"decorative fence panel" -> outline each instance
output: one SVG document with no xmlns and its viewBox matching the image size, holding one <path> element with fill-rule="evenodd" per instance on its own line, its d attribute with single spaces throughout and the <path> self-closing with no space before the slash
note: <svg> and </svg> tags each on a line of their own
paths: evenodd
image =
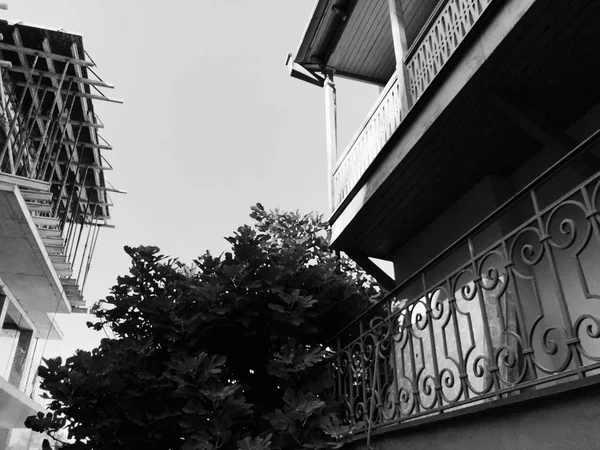
<svg viewBox="0 0 600 450">
<path fill-rule="evenodd" d="M 409 75 L 409 83 L 413 102 L 420 97 L 452 55 L 493 0 L 449 0 L 433 14 L 429 22 L 429 26 L 425 28 L 421 39 L 418 39 L 408 55 L 406 63 Z"/>
</svg>

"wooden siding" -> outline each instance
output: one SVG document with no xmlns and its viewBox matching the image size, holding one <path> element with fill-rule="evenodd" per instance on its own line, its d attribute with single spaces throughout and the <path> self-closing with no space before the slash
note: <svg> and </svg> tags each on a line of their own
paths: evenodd
<svg viewBox="0 0 600 450">
<path fill-rule="evenodd" d="M 407 41 L 408 46 L 411 46 L 437 5 L 441 0 L 403 0 L 402 3 L 406 29 Z"/>
<path fill-rule="evenodd" d="M 367 2 L 363 1 L 358 3 L 349 19 L 340 39 L 329 60 L 328 65 L 343 73 L 347 73 L 378 80 L 385 82 L 390 78 L 394 71 L 395 66 L 393 46 L 389 13 L 387 4 L 387 0 L 374 0 Z"/>
<path fill-rule="evenodd" d="M 351 15 L 337 44 L 328 61 L 328 66 L 340 72 L 374 80 L 378 80 L 382 83 L 387 82 L 393 74 L 396 66 L 391 29 L 388 0 L 371 0 L 369 1 L 359 1 Z M 412 44 L 440 0 L 407 0 L 402 3 L 406 23 L 408 46 Z M 327 13 L 324 20 L 331 14 Z"/>
</svg>

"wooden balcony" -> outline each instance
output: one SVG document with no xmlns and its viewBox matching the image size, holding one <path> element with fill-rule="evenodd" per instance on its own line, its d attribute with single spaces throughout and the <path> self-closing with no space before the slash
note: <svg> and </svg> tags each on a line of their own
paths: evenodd
<svg viewBox="0 0 600 450">
<path fill-rule="evenodd" d="M 398 108 L 397 97 L 403 93 L 395 76 L 391 78 L 360 130 L 332 167 L 332 244 L 334 248 L 356 254 L 395 261 L 399 250 L 414 236 L 451 208 L 478 183 L 488 175 L 506 178 L 517 189 L 596 129 L 597 116 L 593 109 L 600 99 L 600 87 L 596 81 L 600 71 L 596 61 L 600 46 L 595 38 L 600 26 L 593 18 L 600 10 L 598 2 L 578 0 L 568 5 L 532 0 L 492 0 L 488 3 L 464 2 L 470 9 L 459 15 L 461 2 L 444 1 L 407 54 L 403 68 L 410 92 L 408 109 Z M 549 156 L 543 164 L 516 179 L 512 176 L 541 153 Z M 457 238 L 460 228 L 468 225 L 466 220 L 454 220 L 444 233 Z M 482 203 L 480 214 L 490 212 Z M 444 34 L 444 30 L 457 30 L 455 34 Z"/>
<path fill-rule="evenodd" d="M 492 4 L 502 0 L 443 0 L 435 9 L 409 50 L 404 63 L 410 89 L 408 95 L 410 104 L 416 104 L 469 34 L 478 24 Z M 361 127 L 335 165 L 333 173 L 332 203 L 334 210 L 340 207 L 361 181 L 374 161 L 401 124 L 408 111 L 402 111 L 401 102 L 404 87 L 398 82 L 398 72 L 395 72 L 384 89 Z"/>
</svg>

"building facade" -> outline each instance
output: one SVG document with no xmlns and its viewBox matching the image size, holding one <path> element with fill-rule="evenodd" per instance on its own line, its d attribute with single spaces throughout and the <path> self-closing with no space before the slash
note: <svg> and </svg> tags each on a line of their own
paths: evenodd
<svg viewBox="0 0 600 450">
<path fill-rule="evenodd" d="M 82 36 L 73 33 L 0 20 L 0 211 L 0 448 L 8 448 L 12 431 L 23 428 L 26 417 L 44 409 L 38 400 L 36 375 L 45 341 L 63 338 L 55 319 L 57 315 L 87 312 L 83 294 L 100 228 L 110 227 L 111 188 L 103 173 L 111 168 L 102 153 L 112 148 L 100 135 L 103 125 L 94 111 L 94 103 L 100 101 L 116 101 L 105 96 L 101 90 L 114 87 L 95 76 L 95 65 L 84 50 Z"/>
<path fill-rule="evenodd" d="M 345 404 L 344 420 L 356 427 L 351 448 L 473 449 L 593 449 L 600 443 L 600 239 L 600 83 L 600 32 L 600 4 L 592 0 L 561 2 L 545 0 L 318 0 L 296 55 L 287 59 L 291 75 L 321 87 L 325 93 L 333 248 L 344 251 L 378 279 L 390 294 L 346 327 L 330 343 L 339 353 L 334 367 L 336 396 Z M 380 86 L 380 95 L 348 146 L 337 146 L 336 81 L 339 76 Z M 393 278 L 374 265 L 373 258 L 390 261 L 395 269 Z"/>
</svg>

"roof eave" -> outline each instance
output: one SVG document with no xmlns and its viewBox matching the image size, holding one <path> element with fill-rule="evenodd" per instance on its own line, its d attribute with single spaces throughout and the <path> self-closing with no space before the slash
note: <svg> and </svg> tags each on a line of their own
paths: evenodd
<svg viewBox="0 0 600 450">
<path fill-rule="evenodd" d="M 314 9 L 310 19 L 309 20 L 302 38 L 298 47 L 298 49 L 294 57 L 294 62 L 305 67 L 307 63 L 309 63 L 308 59 L 313 42 L 321 25 L 328 6 L 333 0 L 316 0 Z"/>
</svg>

